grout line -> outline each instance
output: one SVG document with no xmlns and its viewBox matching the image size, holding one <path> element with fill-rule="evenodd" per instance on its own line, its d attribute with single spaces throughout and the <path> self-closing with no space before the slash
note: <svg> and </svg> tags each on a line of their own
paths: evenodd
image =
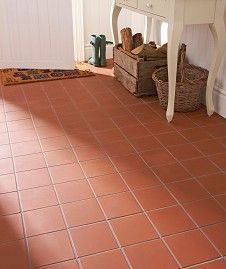
<svg viewBox="0 0 226 269">
<path fill-rule="evenodd" d="M 42 154 L 44 158 L 50 179 L 51 180 L 54 192 L 57 199 L 58 205 L 62 215 L 64 222 L 65 228 L 65 232 L 66 230 L 67 234 L 70 244 L 73 254 L 77 261 L 81 269 L 82 269 L 81 265 L 80 264 L 80 260 L 78 259 L 78 255 L 76 250 L 74 247 L 73 240 L 71 236 L 67 225 L 66 218 L 63 211 L 58 194 L 55 187 L 54 182 L 52 178 L 52 176 L 50 172 L 46 158 L 46 157 L 43 151 L 42 152 Z M 38 136 L 36 125 L 35 127 L 33 116 L 30 110 L 29 106 L 28 105 L 28 109 L 30 113 L 32 121 L 34 125 L 34 127 L 37 137 L 37 139 L 40 145 L 41 149 L 42 149 L 42 143 L 41 145 L 39 134 Z M 43 91 L 43 86 L 41 83 L 40 89 Z M 27 100 L 26 95 L 25 96 L 25 100 Z M 51 108 L 52 110 L 52 107 Z"/>
<path fill-rule="evenodd" d="M 155 173 L 152 169 L 146 162 L 139 153 L 139 152 L 136 151 L 138 155 L 144 162 L 152 171 L 162 183 L 168 191 L 174 198 L 181 207 L 182 207 L 184 211 L 195 224 L 197 228 L 211 244 L 221 257 L 222 257 L 222 255 L 221 253 L 215 245 L 202 230 L 199 226 L 185 209 L 183 205 L 183 204 L 180 203 L 168 188 L 164 182 L 162 182 L 160 178 Z M 158 141 L 169 154 L 175 159 L 175 158 L 161 142 L 156 138 Z M 146 129 L 147 129 L 142 122 L 138 119 L 141 125 Z M 129 143 L 131 143 L 130 142 L 124 134 L 122 133 L 125 137 Z M 179 161 L 175 161 L 182 165 Z M 149 130 L 147 131 L 151 133 Z M 121 131 L 120 127 L 119 130 Z M 180 134 L 177 130 L 176 131 Z M 115 96 L 116 98 L 118 97 L 116 96 Z M 188 172 L 190 173 L 189 170 Z M 195 179 L 194 176 L 193 178 Z M 177 259 L 176 261 L 178 262 Z M 133 146 L 132 144 L 131 146 Z"/>
<path fill-rule="evenodd" d="M 120 250 L 121 250 L 124 257 L 130 269 L 132 269 L 132 265 L 131 265 L 129 260 L 124 252 L 120 243 L 115 233 L 111 224 L 106 215 L 104 210 L 103 209 L 101 204 L 97 198 L 97 197 L 93 188 L 89 181 L 83 168 L 80 162 L 79 161 L 80 168 L 81 168 L 83 172 L 86 177 L 87 183 L 88 183 L 99 206 L 100 207 L 103 214 L 110 230 Z M 63 88 L 70 98 L 71 100 L 71 98 L 68 92 L 62 84 L 60 83 Z M 75 153 L 73 146 L 72 148 L 78 160 L 78 158 L 76 151 Z M 83 115 L 80 116 L 83 118 Z"/>
<path fill-rule="evenodd" d="M 17 177 L 17 176 L 15 172 L 15 163 L 13 154 L 12 147 L 9 135 L 8 126 L 8 122 L 6 121 L 7 132 L 8 136 L 10 149 L 12 156 L 13 168 L 14 172 L 13 172 L 15 179 L 17 198 L 19 206 L 19 208 L 20 212 L 18 212 L 20 215 L 23 233 L 23 239 L 25 243 L 26 255 L 29 268 L 31 268 L 31 258 L 29 248 L 28 241 L 25 235 L 26 235 L 25 221 L 24 218 L 22 211 L 22 205 L 21 198 L 18 186 Z M 4 97 L 4 93 L 2 91 L 2 86 L 1 89 L 0 88 L 3 97 Z M 3 102 L 4 112 L 5 110 L 5 102 Z M 20 90 L 20 87 L 19 88 Z"/>
<path fill-rule="evenodd" d="M 133 197 L 139 206 L 142 210 L 144 214 L 149 221 L 152 225 L 158 235 L 159 239 L 161 240 L 172 256 L 180 268 L 182 268 L 181 264 L 180 263 L 177 259 L 173 252 L 171 250 L 168 246 L 163 238 L 162 239 L 161 233 L 160 233 L 155 225 L 150 219 L 144 208 L 143 208 L 141 204 L 138 200 L 133 192 L 124 179 L 121 174 L 118 170 L 116 166 L 114 164 L 110 157 L 108 157 L 109 160 L 113 166 L 119 174 L 121 178 L 126 185 L 127 187 L 130 191 L 130 193 Z M 123 136 L 125 137 L 124 133 Z"/>
</svg>

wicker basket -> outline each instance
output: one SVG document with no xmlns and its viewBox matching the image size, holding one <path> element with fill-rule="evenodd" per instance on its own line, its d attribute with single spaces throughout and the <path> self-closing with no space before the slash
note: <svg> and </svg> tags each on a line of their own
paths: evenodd
<svg viewBox="0 0 226 269">
<path fill-rule="evenodd" d="M 204 89 L 205 91 L 208 75 L 208 71 L 200 67 L 188 64 L 184 64 L 185 55 L 186 49 L 184 53 L 182 53 L 180 66 L 178 68 L 176 88 L 175 101 L 175 111 L 180 112 L 184 112 L 195 111 L 201 107 L 202 96 Z M 165 109 L 167 109 L 168 103 L 168 91 L 169 87 L 168 78 L 168 71 L 167 67 L 158 69 L 154 72 L 152 77 L 156 84 L 160 105 Z"/>
</svg>

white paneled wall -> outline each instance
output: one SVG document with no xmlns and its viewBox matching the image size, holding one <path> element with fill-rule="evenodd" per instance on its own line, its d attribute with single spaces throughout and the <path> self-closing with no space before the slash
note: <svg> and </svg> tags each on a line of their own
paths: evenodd
<svg viewBox="0 0 226 269">
<path fill-rule="evenodd" d="M 0 68 L 14 67 L 23 68 L 73 68 L 74 64 L 73 32 L 72 13 L 72 4 L 71 0 L 0 0 L 0 53 Z"/>
<path fill-rule="evenodd" d="M 183 42 L 188 45 L 187 52 L 188 58 L 190 63 L 198 65 L 203 67 L 209 69 L 210 65 L 213 48 L 213 39 L 209 29 L 207 25 L 196 25 L 194 26 L 187 26 L 184 31 L 183 38 Z M 214 101 L 217 112 L 221 115 L 226 118 L 226 54 L 222 61 L 222 65 L 217 78 L 215 87 L 214 96 Z"/>
<path fill-rule="evenodd" d="M 91 55 L 90 36 L 93 34 L 105 34 L 108 40 L 112 40 L 111 32 L 110 27 L 110 13 L 112 2 L 112 0 L 83 0 L 84 6 L 84 17 L 85 45 L 85 49 L 86 59 L 88 59 Z M 144 31 L 144 17 L 140 15 L 140 16 L 133 13 L 129 11 L 123 10 L 120 16 L 119 21 L 119 29 L 126 27 L 132 27 L 135 32 Z M 108 56 L 112 58 L 112 50 L 110 47 L 108 50 Z"/>
</svg>

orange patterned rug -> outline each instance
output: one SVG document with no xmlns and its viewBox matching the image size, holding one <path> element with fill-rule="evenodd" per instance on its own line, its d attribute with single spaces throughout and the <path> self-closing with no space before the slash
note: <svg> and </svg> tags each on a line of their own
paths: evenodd
<svg viewBox="0 0 226 269">
<path fill-rule="evenodd" d="M 78 78 L 92 76 L 95 74 L 89 70 L 85 64 L 76 64 L 76 68 L 73 70 L 54 70 L 46 69 L 48 70 L 30 69 L 4 69 L 0 70 L 2 83 L 6 86 L 11 85 L 19 84 L 36 82 L 54 80 L 65 79 Z"/>
</svg>

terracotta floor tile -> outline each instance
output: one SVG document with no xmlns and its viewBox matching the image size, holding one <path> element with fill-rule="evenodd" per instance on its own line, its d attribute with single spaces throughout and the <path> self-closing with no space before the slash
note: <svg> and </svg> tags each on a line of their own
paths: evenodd
<svg viewBox="0 0 226 269">
<path fill-rule="evenodd" d="M 25 246 L 25 241 L 23 240 L 19 240 L 5 244 L 0 244 L 0 251 L 1 255 L 0 264 L 0 268 L 9 269 L 17 268 L 18 269 L 29 269 L 28 259 L 27 258 L 27 254 Z"/>
<path fill-rule="evenodd" d="M 28 141 L 37 140 L 37 136 L 35 130 L 33 129 L 29 129 L 27 130 L 21 130 L 17 131 L 9 132 L 9 135 L 11 143 L 17 143 L 24 142 Z"/>
<path fill-rule="evenodd" d="M 168 149 L 171 154 L 179 161 L 186 160 L 194 158 L 201 157 L 203 156 L 201 152 L 200 152 L 191 144 L 182 144 L 184 145 L 180 145 L 169 147 Z"/>
<path fill-rule="evenodd" d="M 124 172 L 132 170 L 144 169 L 147 168 L 145 164 L 139 156 L 134 154 L 130 154 L 132 155 L 128 155 L 117 157 L 111 157 L 112 160 L 114 164 L 118 170 L 120 172 Z"/>
<path fill-rule="evenodd" d="M 128 185 L 131 189 L 136 189 L 154 186 L 160 185 L 161 183 L 152 171 L 148 169 L 142 169 L 138 170 L 125 172 L 121 174 L 124 179 Z"/>
<path fill-rule="evenodd" d="M 59 231 L 57 232 L 40 235 L 33 237 L 29 238 L 28 241 L 29 248 L 31 259 L 31 263 L 33 267 L 38 267 L 58 262 L 69 260 L 74 258 L 74 256 L 70 243 L 68 236 L 66 231 Z"/>
<path fill-rule="evenodd" d="M 222 173 L 218 173 L 220 174 L 215 174 L 202 177 L 198 179 L 199 181 L 207 190 L 209 192 L 213 195 L 218 195 L 226 193 L 226 175 Z"/>
<path fill-rule="evenodd" d="M 45 152 L 45 155 L 47 163 L 50 166 L 63 165 L 65 164 L 77 162 L 76 156 L 75 156 L 74 152 L 70 149 L 62 149 L 60 150 Z"/>
<path fill-rule="evenodd" d="M 34 127 L 33 123 L 31 119 L 24 119 L 22 120 L 15 121 L 9 122 L 7 123 L 8 129 L 11 132 L 16 131 L 20 131 L 30 129 L 34 129 Z"/>
<path fill-rule="evenodd" d="M 153 134 L 158 135 L 156 134 L 167 133 L 173 131 L 174 131 L 173 127 L 169 124 L 166 122 L 161 121 L 157 121 L 157 122 L 150 123 L 145 125 L 149 131 Z"/>
<path fill-rule="evenodd" d="M 78 253 L 78 256 L 84 256 L 113 249 L 117 248 L 117 245 L 112 233 L 107 223 L 103 222 L 103 223 L 94 224 L 77 228 L 73 228 L 70 230 L 75 246 L 76 249 Z"/>
<path fill-rule="evenodd" d="M 208 237 L 221 253 L 221 254 L 225 256 L 226 254 L 226 222 L 222 223 L 220 223 L 212 226 L 204 227 L 203 230 Z"/>
<path fill-rule="evenodd" d="M 172 122 L 172 126 L 176 129 L 180 131 L 183 130 L 189 129 L 197 127 L 198 126 L 194 123 L 193 122 L 193 121 L 188 118 L 186 118 L 186 120 L 182 117 L 180 118 L 173 119 L 175 120 Z"/>
<path fill-rule="evenodd" d="M 141 269 L 139 268 L 146 269 L 174 269 L 178 268 L 178 266 L 174 260 L 173 256 L 170 253 L 166 247 L 162 242 L 161 240 L 155 240 L 153 241 L 144 243 L 137 245 L 126 247 L 125 250 L 127 256 L 133 268 L 134 269 Z"/>
<path fill-rule="evenodd" d="M 224 260 L 217 260 L 219 261 L 215 261 L 211 262 L 213 261 L 204 264 L 192 267 L 192 269 L 226 269 L 226 261 Z"/>
<path fill-rule="evenodd" d="M 2 175 L 9 174 L 14 172 L 13 161 L 12 163 L 12 158 L 8 158 L 6 159 L 0 159 L 0 175 Z"/>
<path fill-rule="evenodd" d="M 225 212 L 219 204 L 213 199 L 208 199 L 204 200 L 198 201 L 195 202 L 184 205 L 184 206 L 186 210 L 196 222 L 199 226 L 202 226 L 212 224 L 223 221 L 226 221 L 226 214 Z"/>
<path fill-rule="evenodd" d="M 0 197 L 0 202 L 1 208 L 0 215 L 5 215 L 19 213 L 20 211 L 18 196 L 17 192 L 12 192 L 10 193 L 1 194 Z"/>
<path fill-rule="evenodd" d="M 220 154 L 212 156 L 210 158 L 217 166 L 225 172 L 226 172 L 226 153 L 222 153 L 224 154 Z"/>
<path fill-rule="evenodd" d="M 0 233 L 0 243 L 8 242 L 11 241 L 15 241 L 24 237 L 23 232 L 22 222 L 21 215 L 19 214 L 14 214 L 12 215 L 4 216 L 0 216 L 0 228 L 1 226 Z"/>
<path fill-rule="evenodd" d="M 5 113 L 2 113 L 1 111 L 0 116 L 0 122 L 6 122 L 6 120 Z"/>
<path fill-rule="evenodd" d="M 180 206 L 172 206 L 174 207 L 170 207 L 150 212 L 148 214 L 150 218 L 161 234 L 163 236 L 169 235 L 182 232 L 193 229 L 196 227 L 195 225 L 189 217 Z"/>
<path fill-rule="evenodd" d="M 125 114 L 127 115 L 122 115 L 114 118 L 113 120 L 118 127 L 120 128 L 124 128 L 136 125 L 140 124 L 139 123 L 138 119 L 136 119 L 136 117 L 130 114 Z"/>
<path fill-rule="evenodd" d="M 206 190 L 199 185 L 196 181 L 192 180 L 190 180 L 186 181 L 169 184 L 168 187 L 174 196 L 178 199 L 180 203 L 185 203 L 202 199 L 208 198 L 211 196 L 205 191 Z"/>
<path fill-rule="evenodd" d="M 85 180 L 78 180 L 76 181 L 72 181 L 55 185 L 56 190 L 60 201 L 61 203 L 65 203 L 70 202 L 82 200 L 86 199 L 91 198 L 94 196 L 92 191 L 87 181 Z"/>
<path fill-rule="evenodd" d="M 105 219 L 100 207 L 97 202 L 96 199 L 92 198 L 94 199 L 90 199 L 79 201 L 77 201 L 72 203 L 68 203 L 63 205 L 63 209 L 66 219 L 67 223 L 69 227 L 77 226 L 99 222 L 105 220 Z"/>
<path fill-rule="evenodd" d="M 135 195 L 142 206 L 145 210 L 151 210 L 160 208 L 165 207 L 171 206 L 176 204 L 176 202 L 175 200 L 167 190 L 162 186 L 155 186 L 157 187 L 152 187 L 148 189 L 134 191 Z"/>
<path fill-rule="evenodd" d="M 108 156 L 120 156 L 130 154 L 135 152 L 135 151 L 131 145 L 128 142 L 124 141 L 116 141 L 118 142 L 109 143 L 102 146 L 103 150 L 105 151 Z"/>
<path fill-rule="evenodd" d="M 202 128 L 196 127 L 198 128 L 194 128 L 186 130 L 181 131 L 182 135 L 191 142 L 201 141 L 202 140 L 206 140 L 212 138 L 204 128 Z"/>
<path fill-rule="evenodd" d="M 26 111 L 13 111 L 9 112 L 6 112 L 6 120 L 9 121 L 15 121 L 19 120 L 26 119 L 30 118 L 30 114 Z"/>
<path fill-rule="evenodd" d="M 205 158 L 197 158 L 199 159 L 195 159 L 184 161 L 182 163 L 188 170 L 192 175 L 197 177 L 199 176 L 211 174 L 218 172 L 219 172 L 219 169 L 212 163 L 207 159 Z"/>
<path fill-rule="evenodd" d="M 191 177 L 189 173 L 179 164 L 177 163 L 173 163 L 175 164 L 170 164 L 162 166 L 154 167 L 153 166 L 153 171 L 159 176 L 162 181 L 167 184 L 168 183 L 172 182 L 177 181 L 188 179 Z"/>
<path fill-rule="evenodd" d="M 3 159 L 12 157 L 12 155 L 10 145 L 1 145 L 0 148 L 0 159 Z"/>
<path fill-rule="evenodd" d="M 81 162 L 81 164 L 88 178 L 89 177 L 94 177 L 103 175 L 108 174 L 115 172 L 114 168 L 110 161 L 106 158 L 102 158 L 102 159 L 91 160 L 89 161 Z"/>
<path fill-rule="evenodd" d="M 226 209 L 226 194 L 224 195 L 217 196 L 215 197 L 218 202 Z"/>
<path fill-rule="evenodd" d="M 73 147 L 86 146 L 94 145 L 98 142 L 97 141 L 93 135 L 91 133 L 87 132 L 86 133 L 82 132 L 84 133 L 78 133 L 70 134 L 69 133 L 68 138 L 70 142 Z"/>
<path fill-rule="evenodd" d="M 103 144 L 111 142 L 109 141 L 114 142 L 124 140 L 125 140 L 124 136 L 123 135 L 120 131 L 116 129 L 112 129 L 112 130 L 97 132 L 96 131 L 95 136 L 100 143 Z"/>
<path fill-rule="evenodd" d="M 144 151 L 151 150 L 155 149 L 160 148 L 162 147 L 160 143 L 158 142 L 154 136 L 148 136 L 144 137 L 131 139 L 131 143 L 138 152 Z"/>
<path fill-rule="evenodd" d="M 46 187 L 42 187 L 26 190 L 24 190 L 20 191 L 22 207 L 24 211 L 37 209 L 40 208 L 57 205 L 58 204 L 57 200 L 54 190 L 55 189 L 51 186 L 44 186 Z"/>
<path fill-rule="evenodd" d="M 219 255 L 212 245 L 211 244 L 201 232 L 197 230 L 193 231 L 189 231 L 184 233 L 171 236 L 165 239 L 170 248 L 183 267 L 194 265 L 203 262 L 219 257 Z"/>
<path fill-rule="evenodd" d="M 224 121 L 223 124 L 217 124 L 216 126 L 216 124 L 212 126 L 207 126 L 205 129 L 208 133 L 214 137 L 223 137 L 226 131 L 226 126 L 225 121 L 222 117 L 221 120 Z"/>
<path fill-rule="evenodd" d="M 62 262 L 51 265 L 46 265 L 48 266 L 41 267 L 41 269 L 79 269 L 78 264 L 76 261 L 65 261 L 67 262 Z"/>
<path fill-rule="evenodd" d="M 170 146 L 183 144 L 187 143 L 187 140 L 177 132 L 170 132 L 172 133 L 160 134 L 155 136 L 158 140 L 161 143 L 165 146 Z"/>
<path fill-rule="evenodd" d="M 108 174 L 110 175 L 99 176 L 101 177 L 90 178 L 89 181 L 93 188 L 96 195 L 99 196 L 107 195 L 112 194 L 123 192 L 128 190 L 126 186 L 121 177 L 117 174 Z"/>
<path fill-rule="evenodd" d="M 55 137 L 59 136 L 63 136 L 64 134 L 62 128 L 61 129 L 60 125 L 50 126 L 46 125 L 48 126 L 37 127 L 37 129 L 36 127 L 37 133 L 40 139 L 47 138 Z"/>
<path fill-rule="evenodd" d="M 6 133 L 7 131 L 7 126 L 5 122 L 0 122 L 0 133 Z"/>
<path fill-rule="evenodd" d="M 140 124 L 136 125 L 135 125 L 121 128 L 121 129 L 123 133 L 128 139 L 132 139 L 146 136 L 150 135 L 149 131 L 144 127 Z"/>
<path fill-rule="evenodd" d="M 215 140 L 211 139 L 213 140 L 210 140 L 200 141 L 193 144 L 193 145 L 205 155 L 211 155 L 219 153 L 222 153 L 226 151 L 226 147 L 223 147 L 222 144 L 221 144 Z"/>
<path fill-rule="evenodd" d="M 38 153 L 36 154 L 27 155 L 23 156 L 15 157 L 14 160 L 15 164 L 15 168 L 16 172 L 19 172 L 29 170 L 42 168 L 46 167 L 46 165 L 44 157 L 42 153 Z"/>
<path fill-rule="evenodd" d="M 64 136 L 59 136 L 61 137 L 56 137 L 41 139 L 40 142 L 44 151 L 51 151 L 63 149 L 71 147 L 70 146 L 68 139 Z"/>
<path fill-rule="evenodd" d="M 155 149 L 157 150 L 147 151 L 142 153 L 141 155 L 148 164 L 148 165 L 153 166 L 162 165 L 172 163 L 176 162 L 175 161 L 175 159 L 166 151 L 168 150 L 162 149 Z"/>
<path fill-rule="evenodd" d="M 16 191 L 16 186 L 15 175 L 13 174 L 6 174 L 8 175 L 4 175 L 0 176 L 0 194 L 10 192 Z"/>
<path fill-rule="evenodd" d="M 157 232 L 156 232 L 151 224 L 144 214 L 140 214 L 136 215 L 133 215 L 112 220 L 111 221 L 112 226 L 115 233 L 121 245 L 124 246 L 139 243 L 141 242 L 150 240 L 158 237 Z"/>
<path fill-rule="evenodd" d="M 130 192 L 126 192 L 122 193 L 111 195 L 100 197 L 98 199 L 105 213 L 109 219 L 133 214 L 141 212 L 141 210 L 135 199 Z"/>
<path fill-rule="evenodd" d="M 55 207 L 49 207 L 26 212 L 23 213 L 24 217 L 26 233 L 27 236 L 32 236 L 56 231 L 64 229 L 66 229 L 62 215 L 59 207 L 53 206 Z"/>
<path fill-rule="evenodd" d="M 85 177 L 81 168 L 78 163 L 74 163 L 72 164 L 61 165 L 59 166 L 50 167 L 50 172 L 54 183 L 61 183 L 69 181 L 74 180 L 84 179 Z"/>
<path fill-rule="evenodd" d="M 0 145 L 2 145 L 9 144 L 10 140 L 9 142 L 9 137 L 8 133 L 1 133 L 0 140 Z"/>
<path fill-rule="evenodd" d="M 114 268 L 121 269 L 127 269 L 129 268 L 125 259 L 123 256 L 122 252 L 119 250 L 112 250 L 114 251 L 110 251 L 94 255 L 85 257 L 81 259 L 81 262 L 84 269 L 107 269 L 105 268 L 112 269 L 116 269 Z"/>
<path fill-rule="evenodd" d="M 26 189 L 39 187 L 49 185 L 51 185 L 51 182 L 49 174 L 47 169 L 46 168 L 42 168 L 42 169 L 33 170 L 21 172 L 17 173 L 17 179 L 18 189 L 21 190 Z"/>
<path fill-rule="evenodd" d="M 39 142 L 36 140 L 32 141 L 28 141 L 19 143 L 12 144 L 12 150 L 13 154 L 15 157 L 23 155 L 27 155 L 32 154 L 39 153 L 41 152 L 41 148 Z"/>
<path fill-rule="evenodd" d="M 99 159 L 107 157 L 103 149 L 98 145 L 90 145 L 92 146 L 80 147 L 75 148 L 75 151 L 77 155 L 79 161 L 85 161 Z"/>
</svg>

